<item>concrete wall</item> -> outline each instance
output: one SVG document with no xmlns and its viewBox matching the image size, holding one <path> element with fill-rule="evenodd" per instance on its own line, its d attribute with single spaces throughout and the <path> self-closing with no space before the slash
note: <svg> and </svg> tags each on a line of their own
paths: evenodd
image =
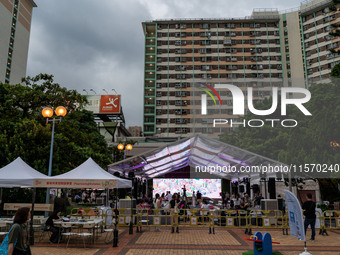
<svg viewBox="0 0 340 255">
<path fill-rule="evenodd" d="M 286 14 L 287 18 L 288 40 L 290 59 L 291 81 L 293 87 L 300 87 L 305 88 L 304 76 L 302 51 L 301 42 L 301 38 L 298 12 L 292 12 Z"/>
</svg>

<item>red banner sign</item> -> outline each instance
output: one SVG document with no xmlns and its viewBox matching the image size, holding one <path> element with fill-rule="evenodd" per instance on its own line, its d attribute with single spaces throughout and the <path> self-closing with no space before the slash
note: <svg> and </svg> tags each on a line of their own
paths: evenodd
<svg viewBox="0 0 340 255">
<path fill-rule="evenodd" d="M 100 113 L 120 113 L 120 95 L 103 95 L 101 96 Z"/>
</svg>

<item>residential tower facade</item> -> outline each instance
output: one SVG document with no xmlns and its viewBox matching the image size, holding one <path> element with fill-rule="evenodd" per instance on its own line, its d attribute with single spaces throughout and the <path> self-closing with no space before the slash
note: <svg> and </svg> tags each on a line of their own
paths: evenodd
<svg viewBox="0 0 340 255">
<path fill-rule="evenodd" d="M 144 22 L 143 27 L 145 35 L 144 116 L 143 132 L 145 136 L 185 136 L 197 133 L 201 133 L 216 136 L 224 132 L 226 127 L 232 129 L 227 123 L 224 127 L 211 125 L 214 119 L 228 119 L 236 122 L 241 120 L 232 114 L 232 95 L 230 91 L 220 89 L 213 92 L 214 84 L 233 84 L 240 88 L 247 98 L 248 88 L 252 88 L 252 98 L 254 103 L 272 95 L 272 87 L 298 87 L 307 88 L 311 83 L 329 80 L 331 68 L 340 61 L 340 57 L 335 53 L 331 53 L 331 49 L 337 50 L 339 39 L 329 34 L 339 22 L 339 11 L 332 1 L 325 1 L 315 0 L 303 3 L 298 9 L 283 14 L 274 9 L 254 9 L 251 16 L 243 18 L 217 19 L 199 19 L 159 20 Z M 211 96 L 207 101 L 207 115 L 202 114 L 202 95 L 210 92 Z"/>
<path fill-rule="evenodd" d="M 1 26 L 0 33 L 0 82 L 7 83 L 16 84 L 21 82 L 21 78 L 26 77 L 26 71 L 28 54 L 28 50 L 30 34 L 32 15 L 33 7 L 38 7 L 33 0 L 0 0 L 0 22 Z"/>
</svg>

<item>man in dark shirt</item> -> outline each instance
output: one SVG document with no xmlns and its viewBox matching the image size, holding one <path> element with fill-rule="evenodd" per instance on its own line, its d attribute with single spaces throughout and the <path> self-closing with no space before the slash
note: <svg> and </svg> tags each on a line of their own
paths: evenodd
<svg viewBox="0 0 340 255">
<path fill-rule="evenodd" d="M 196 194 L 198 203 L 201 203 L 202 199 L 202 195 L 199 190 L 198 192 L 197 190 L 197 196 Z"/>
<path fill-rule="evenodd" d="M 256 206 L 261 206 L 261 201 L 263 198 L 262 194 L 260 193 L 255 197 L 254 204 Z"/>
<path fill-rule="evenodd" d="M 314 201 L 312 201 L 312 195 L 313 194 L 309 193 L 307 195 L 307 201 L 304 202 L 302 206 L 302 208 L 304 211 L 305 220 L 304 224 L 305 230 L 305 235 L 309 224 L 311 227 L 312 231 L 312 235 L 310 240 L 313 241 L 315 240 L 315 228 L 316 218 L 315 209 L 316 205 Z"/>
</svg>

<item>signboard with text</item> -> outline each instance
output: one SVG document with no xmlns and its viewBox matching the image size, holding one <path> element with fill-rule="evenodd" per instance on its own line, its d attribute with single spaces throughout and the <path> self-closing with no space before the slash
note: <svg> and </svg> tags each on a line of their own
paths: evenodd
<svg viewBox="0 0 340 255">
<path fill-rule="evenodd" d="M 101 95 L 100 108 L 99 114 L 100 113 L 119 113 L 121 112 L 120 107 L 120 95 Z"/>
<path fill-rule="evenodd" d="M 112 189 L 116 188 L 116 180 L 88 180 L 82 179 L 84 180 L 70 179 L 36 179 L 34 182 L 34 187 L 55 188 L 93 188 L 91 189 L 98 188 L 108 188 Z"/>
<path fill-rule="evenodd" d="M 17 210 L 22 207 L 27 207 L 31 209 L 32 205 L 33 204 L 23 203 L 5 203 L 4 206 L 4 210 L 16 211 Z M 53 204 L 35 204 L 34 206 L 34 210 L 37 211 L 53 211 Z"/>
</svg>

